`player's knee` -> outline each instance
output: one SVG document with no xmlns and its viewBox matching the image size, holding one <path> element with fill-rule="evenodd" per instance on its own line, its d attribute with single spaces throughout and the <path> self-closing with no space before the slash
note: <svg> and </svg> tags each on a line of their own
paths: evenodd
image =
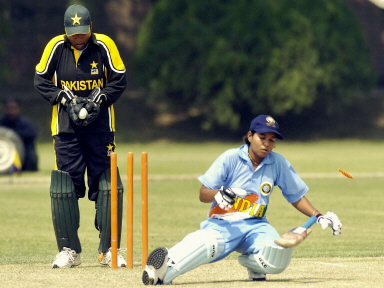
<svg viewBox="0 0 384 288">
<path fill-rule="evenodd" d="M 188 242 L 186 243 L 195 243 L 201 247 L 206 251 L 207 263 L 215 260 L 221 253 L 224 249 L 224 245 L 225 243 L 222 235 L 218 232 L 214 230 L 210 229 L 206 229 L 202 230 L 198 230 L 187 235 L 183 240 Z"/>
<path fill-rule="evenodd" d="M 257 254 L 243 255 L 238 258 L 240 264 L 250 269 L 255 272 L 267 274 L 277 274 L 283 272 L 288 266 L 291 260 L 293 248 L 283 248 L 279 246 L 271 245 L 273 246 L 266 246 L 261 250 Z"/>
</svg>

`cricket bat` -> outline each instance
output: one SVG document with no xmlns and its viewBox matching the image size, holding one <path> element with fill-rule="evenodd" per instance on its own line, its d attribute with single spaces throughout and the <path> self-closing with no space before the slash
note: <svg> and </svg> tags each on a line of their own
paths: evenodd
<svg viewBox="0 0 384 288">
<path fill-rule="evenodd" d="M 294 247 L 298 246 L 301 242 L 303 242 L 306 237 L 312 232 L 310 228 L 317 220 L 316 216 L 311 216 L 304 225 L 295 228 L 289 231 L 283 235 L 278 239 L 277 238 L 274 242 L 280 246 L 286 248 Z"/>
</svg>

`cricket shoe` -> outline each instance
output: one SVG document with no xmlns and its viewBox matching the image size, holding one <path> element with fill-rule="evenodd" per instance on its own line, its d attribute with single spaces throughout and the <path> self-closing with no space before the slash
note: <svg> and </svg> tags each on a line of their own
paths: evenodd
<svg viewBox="0 0 384 288">
<path fill-rule="evenodd" d="M 52 264 L 52 268 L 69 268 L 80 265 L 81 263 L 80 253 L 78 254 L 73 250 L 69 248 L 63 247 L 63 250 L 57 254 L 53 263 Z"/>
<path fill-rule="evenodd" d="M 144 285 L 161 285 L 168 267 L 167 263 L 169 258 L 168 257 L 168 252 L 167 248 L 163 247 L 159 247 L 152 251 L 147 259 L 146 266 L 143 273 L 142 277 L 142 281 Z"/>
<path fill-rule="evenodd" d="M 254 281 L 266 281 L 266 274 L 260 273 L 255 272 L 250 270 L 251 269 L 247 269 L 248 271 L 249 280 Z"/>
<path fill-rule="evenodd" d="M 102 265 L 107 265 L 110 267 L 112 267 L 112 255 L 111 248 L 109 248 L 107 252 L 108 253 L 100 253 L 98 259 L 99 263 Z M 118 267 L 126 267 L 126 261 L 120 252 L 124 249 L 118 249 L 117 259 L 117 263 Z"/>
</svg>

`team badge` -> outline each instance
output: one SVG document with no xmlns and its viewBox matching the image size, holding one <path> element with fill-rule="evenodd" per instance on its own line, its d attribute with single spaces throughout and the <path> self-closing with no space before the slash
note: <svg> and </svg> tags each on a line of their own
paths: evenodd
<svg viewBox="0 0 384 288">
<path fill-rule="evenodd" d="M 91 75 L 99 74 L 98 73 L 98 66 L 97 68 L 98 62 L 97 64 L 94 60 L 91 64 L 90 62 L 91 68 Z"/>
<path fill-rule="evenodd" d="M 115 147 L 116 146 L 112 143 L 110 143 L 107 147 L 106 145 L 107 150 L 107 154 L 108 156 L 114 151 Z"/>
<path fill-rule="evenodd" d="M 269 182 L 265 182 L 261 184 L 260 189 L 261 193 L 266 196 L 270 194 L 272 192 L 273 188 L 273 187 Z"/>
<path fill-rule="evenodd" d="M 276 121 L 271 116 L 267 116 L 269 117 L 266 117 L 266 121 L 267 121 L 266 125 L 269 126 L 274 127 L 272 128 L 276 128 Z"/>
</svg>

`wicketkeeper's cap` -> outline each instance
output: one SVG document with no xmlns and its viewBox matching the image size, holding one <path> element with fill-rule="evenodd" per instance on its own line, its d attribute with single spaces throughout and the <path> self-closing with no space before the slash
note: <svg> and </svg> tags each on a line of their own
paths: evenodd
<svg viewBox="0 0 384 288">
<path fill-rule="evenodd" d="M 65 31 L 68 36 L 70 36 L 76 34 L 86 34 L 90 32 L 91 17 L 89 12 L 88 9 L 80 5 L 75 4 L 68 7 L 64 15 L 64 21 Z"/>
<path fill-rule="evenodd" d="M 279 139 L 283 139 L 282 135 L 279 131 L 279 127 L 278 123 L 274 120 L 274 118 L 269 115 L 260 115 L 255 118 L 252 121 L 250 125 L 249 131 L 260 133 L 264 133 L 271 132 L 275 133 L 277 138 Z"/>
</svg>

